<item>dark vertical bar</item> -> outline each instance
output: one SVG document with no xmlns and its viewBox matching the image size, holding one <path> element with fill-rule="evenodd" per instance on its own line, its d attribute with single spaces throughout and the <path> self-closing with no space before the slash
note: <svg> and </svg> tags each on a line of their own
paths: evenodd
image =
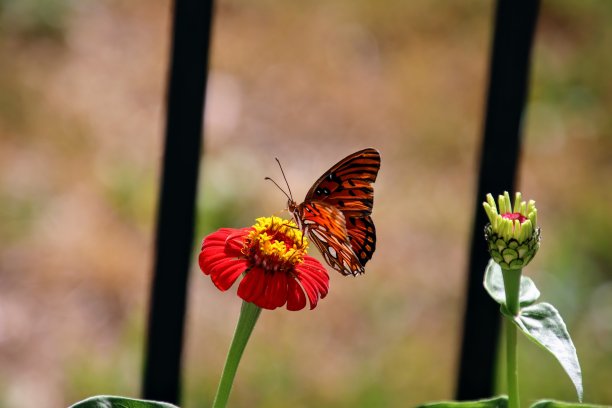
<svg viewBox="0 0 612 408">
<path fill-rule="evenodd" d="M 521 124 L 527 93 L 531 51 L 539 7 L 540 0 L 498 0 L 496 12 L 484 133 L 472 234 L 468 277 L 467 296 L 456 398 L 460 400 L 476 399 L 493 396 L 496 353 L 500 328 L 499 307 L 488 296 L 483 288 L 482 282 L 485 268 L 489 258 L 483 236 L 487 216 L 481 206 L 487 192 L 491 192 L 494 196 L 506 190 L 512 193 L 515 189 L 515 177 L 520 150 Z"/>
<path fill-rule="evenodd" d="M 202 124 L 213 7 L 213 0 L 175 0 L 173 13 L 173 35 L 167 99 L 167 116 L 162 181 L 160 191 L 156 237 L 156 255 L 150 303 L 147 344 L 142 394 L 144 398 L 175 403 L 179 402 L 181 361 L 186 305 L 186 292 L 192 252 L 195 212 L 195 204 L 202 135 Z"/>
</svg>

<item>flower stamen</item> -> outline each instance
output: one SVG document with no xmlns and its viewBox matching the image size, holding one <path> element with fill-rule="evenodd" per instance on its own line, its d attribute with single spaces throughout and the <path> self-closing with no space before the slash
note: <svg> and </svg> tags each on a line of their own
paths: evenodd
<svg viewBox="0 0 612 408">
<path fill-rule="evenodd" d="M 307 239 L 297 227 L 293 221 L 284 220 L 278 217 L 273 216 L 258 218 L 250 233 L 245 238 L 242 253 L 247 256 L 252 263 L 262 267 L 266 270 L 289 272 L 298 264 L 302 263 L 305 255 L 307 254 L 308 243 Z"/>
</svg>

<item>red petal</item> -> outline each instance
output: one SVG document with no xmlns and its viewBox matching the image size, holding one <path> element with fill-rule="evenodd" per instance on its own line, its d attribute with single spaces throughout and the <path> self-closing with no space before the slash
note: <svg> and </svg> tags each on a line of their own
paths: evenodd
<svg viewBox="0 0 612 408">
<path fill-rule="evenodd" d="M 210 262 L 211 258 L 225 253 L 224 249 L 225 247 L 225 242 L 228 236 L 236 230 L 225 228 L 217 231 L 205 237 L 202 243 L 201 250 L 199 257 L 200 268 L 206 273 L 207 265 Z"/>
<path fill-rule="evenodd" d="M 301 284 L 303 289 L 307 296 L 310 303 L 310 309 L 314 309 L 316 306 L 318 302 L 319 298 L 319 293 L 309 280 L 305 279 L 301 279 L 297 278 Z"/>
<path fill-rule="evenodd" d="M 210 270 L 214 267 L 215 264 L 223 259 L 230 259 L 234 258 L 227 255 L 224 250 L 224 242 L 217 241 L 205 239 L 205 244 L 204 242 L 203 248 L 199 255 L 198 261 L 200 267 L 205 274 L 210 274 Z"/>
<path fill-rule="evenodd" d="M 321 299 L 325 297 L 329 290 L 329 275 L 324 267 L 317 260 L 313 258 L 313 261 L 317 264 L 304 263 L 301 268 L 297 268 L 302 272 L 305 273 L 312 282 L 315 283 L 321 293 Z"/>
<path fill-rule="evenodd" d="M 239 256 L 243 255 L 242 250 L 244 246 L 244 238 L 251 232 L 252 228 L 251 227 L 247 228 L 243 228 L 238 230 L 234 230 L 226 239 L 225 244 L 225 250 L 228 255 L 235 256 Z"/>
<path fill-rule="evenodd" d="M 198 260 L 199 265 L 202 272 L 208 275 L 211 271 L 211 267 L 217 262 L 223 259 L 228 258 L 225 253 L 220 246 L 209 246 L 204 249 L 200 252 Z"/>
<path fill-rule="evenodd" d="M 228 255 L 225 250 L 227 238 L 240 230 L 227 228 L 223 228 L 211 234 L 203 240 L 202 249 L 199 255 L 199 265 L 203 273 L 211 276 L 211 279 L 217 288 L 223 291 L 227 290 L 246 269 L 248 266 L 246 259 L 238 259 L 233 255 Z"/>
<path fill-rule="evenodd" d="M 255 301 L 264 293 L 266 282 L 266 275 L 261 267 L 253 267 L 245 276 L 240 283 L 238 289 L 238 296 L 245 300 L 245 301 L 254 303 L 258 306 L 263 307 Z"/>
<path fill-rule="evenodd" d="M 216 267 L 220 261 L 221 262 L 227 259 L 234 259 L 229 257 L 222 251 L 213 251 L 208 249 L 201 252 L 199 258 L 199 263 L 200 267 L 205 274 L 210 274 L 212 269 Z"/>
<path fill-rule="evenodd" d="M 259 282 L 260 290 L 255 294 L 257 295 L 253 298 L 253 302 L 260 307 L 271 310 L 275 308 L 271 300 L 267 294 L 271 279 L 272 279 L 273 275 L 269 273 L 263 273 L 263 279 Z"/>
<path fill-rule="evenodd" d="M 287 308 L 290 311 L 295 311 L 300 310 L 304 308 L 306 304 L 306 297 L 302 288 L 297 282 L 296 280 L 290 279 L 288 282 Z"/>
<path fill-rule="evenodd" d="M 241 274 L 247 269 L 247 260 L 225 259 L 224 261 L 217 263 L 215 269 L 212 269 L 210 275 L 212 281 L 218 289 L 224 291 L 230 288 Z"/>
<path fill-rule="evenodd" d="M 286 274 L 282 273 L 276 273 L 272 275 L 267 287 L 265 295 L 268 302 L 272 309 L 283 306 L 287 301 L 287 294 L 288 278 Z"/>
<path fill-rule="evenodd" d="M 224 243 L 228 236 L 238 230 L 229 228 L 222 228 L 217 231 L 206 236 L 203 240 L 201 248 L 203 249 L 207 245 L 215 245 L 220 243 Z"/>
<path fill-rule="evenodd" d="M 230 258 L 223 252 L 209 250 L 205 250 L 200 253 L 199 260 L 199 265 L 204 274 L 210 275 L 213 282 L 219 289 L 225 291 L 231 286 L 240 275 L 243 272 L 247 269 L 248 263 L 246 259 L 242 259 Z"/>
<path fill-rule="evenodd" d="M 300 272 L 305 273 L 320 289 L 324 297 L 328 293 L 329 283 L 329 276 L 327 271 L 323 265 L 318 261 L 312 257 L 306 256 L 303 263 L 297 268 Z"/>
<path fill-rule="evenodd" d="M 308 256 L 304 258 L 304 262 L 295 269 L 299 272 L 296 278 L 301 284 L 310 302 L 311 309 L 315 308 L 318 302 L 318 300 L 323 298 L 327 295 L 329 286 L 329 276 L 325 268 L 315 259 Z"/>
</svg>

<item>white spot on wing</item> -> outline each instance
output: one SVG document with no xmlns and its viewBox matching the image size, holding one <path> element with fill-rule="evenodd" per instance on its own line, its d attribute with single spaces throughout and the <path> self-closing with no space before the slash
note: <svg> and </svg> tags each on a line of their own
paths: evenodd
<svg viewBox="0 0 612 408">
<path fill-rule="evenodd" d="M 311 229 L 310 231 L 315 237 L 321 241 L 327 242 L 327 241 L 324 235 L 319 232 L 319 231 L 315 229 Z"/>
<path fill-rule="evenodd" d="M 331 257 L 336 258 L 337 258 L 337 254 L 336 250 L 332 247 L 330 247 L 332 246 L 328 247 L 328 251 Z"/>
</svg>

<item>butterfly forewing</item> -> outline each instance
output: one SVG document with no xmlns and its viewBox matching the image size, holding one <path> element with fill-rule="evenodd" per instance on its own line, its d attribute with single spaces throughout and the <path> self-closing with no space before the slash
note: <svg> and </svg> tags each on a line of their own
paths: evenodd
<svg viewBox="0 0 612 408">
<path fill-rule="evenodd" d="M 311 240 L 319 249 L 327 263 L 344 275 L 356 275 L 364 272 L 363 266 L 353 248 L 349 239 L 345 218 L 341 211 L 334 207 L 324 203 L 316 202 L 302 203 L 298 208 L 298 212 L 303 229 L 307 233 Z"/>
<path fill-rule="evenodd" d="M 380 156 L 377 150 L 369 148 L 352 154 L 339 162 L 317 180 L 306 195 L 305 202 L 316 200 L 321 201 L 334 206 L 341 210 L 345 216 L 358 217 L 363 217 L 371 214 L 373 205 L 373 184 L 376 179 L 380 165 Z"/>
</svg>

